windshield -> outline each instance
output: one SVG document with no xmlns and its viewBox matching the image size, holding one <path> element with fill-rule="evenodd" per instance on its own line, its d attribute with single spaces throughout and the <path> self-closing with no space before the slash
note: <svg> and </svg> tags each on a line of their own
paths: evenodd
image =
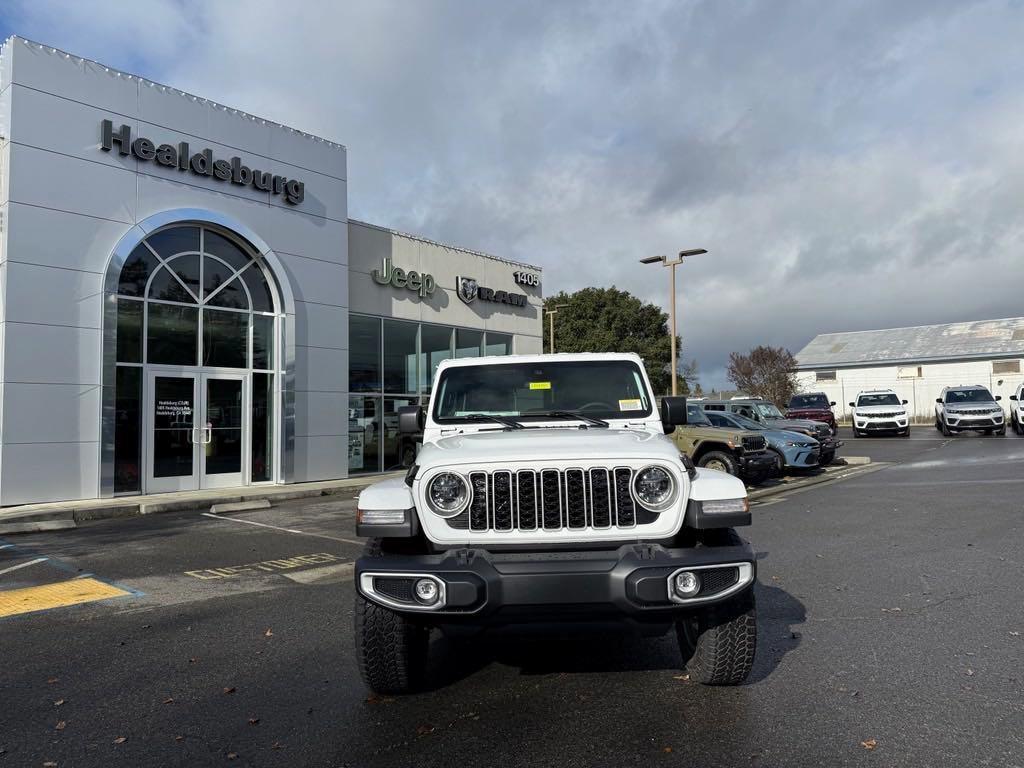
<svg viewBox="0 0 1024 768">
<path fill-rule="evenodd" d="M 830 402 L 826 396 L 822 394 L 810 394 L 808 395 L 796 395 L 792 397 L 789 404 L 789 408 L 794 409 L 808 409 L 813 408 L 830 409 Z"/>
<path fill-rule="evenodd" d="M 762 418 L 771 419 L 781 419 L 785 417 L 774 404 L 764 403 L 759 403 L 756 406 L 758 412 Z"/>
<path fill-rule="evenodd" d="M 687 420 L 689 425 L 697 425 L 710 426 L 712 425 L 707 414 L 705 412 L 701 406 L 697 405 L 687 404 Z"/>
<path fill-rule="evenodd" d="M 946 404 L 993 402 L 993 397 L 987 389 L 981 388 L 982 389 L 962 390 L 949 390 L 946 394 Z"/>
<path fill-rule="evenodd" d="M 858 397 L 858 407 L 880 406 L 887 405 L 902 405 L 899 399 L 895 394 L 890 393 L 886 394 L 880 394 L 862 395 Z"/>
<path fill-rule="evenodd" d="M 514 417 L 519 421 L 550 419 L 555 412 L 574 412 L 601 419 L 629 419 L 646 417 L 652 413 L 652 402 L 639 366 L 627 360 L 597 360 L 593 361 L 556 361 L 458 366 L 445 369 L 438 378 L 432 416 L 437 423 L 478 422 L 481 416 L 497 416 Z"/>
<path fill-rule="evenodd" d="M 737 427 L 750 430 L 763 430 L 767 429 L 764 425 L 750 418 L 740 415 L 732 415 L 730 418 Z"/>
</svg>

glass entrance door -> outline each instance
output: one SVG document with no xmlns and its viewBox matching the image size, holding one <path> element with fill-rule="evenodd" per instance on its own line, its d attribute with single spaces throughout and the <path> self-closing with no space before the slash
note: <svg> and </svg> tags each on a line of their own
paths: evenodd
<svg viewBox="0 0 1024 768">
<path fill-rule="evenodd" d="M 147 380 L 146 397 L 148 422 L 146 493 L 153 493 L 246 485 L 247 398 L 246 375 L 199 372 L 150 371 Z"/>
<path fill-rule="evenodd" d="M 202 412 L 205 418 L 201 426 L 201 473 L 200 484 L 203 488 L 239 486 L 244 484 L 245 444 L 245 416 L 248 412 L 245 394 L 245 375 L 203 374 L 201 382 L 202 396 Z"/>
<path fill-rule="evenodd" d="M 192 490 L 198 487 L 196 439 L 200 437 L 196 428 L 197 394 L 197 376 L 150 372 L 147 382 L 147 410 L 149 425 L 147 447 L 147 466 L 145 492 L 149 493 L 182 490 Z"/>
</svg>

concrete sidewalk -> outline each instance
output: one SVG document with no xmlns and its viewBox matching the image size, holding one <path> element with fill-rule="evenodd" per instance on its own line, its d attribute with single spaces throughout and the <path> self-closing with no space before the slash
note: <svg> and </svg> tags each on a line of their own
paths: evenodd
<svg viewBox="0 0 1024 768">
<path fill-rule="evenodd" d="M 93 520 L 136 516 L 162 512 L 206 508 L 214 505 L 258 500 L 279 501 L 291 499 L 324 496 L 356 491 L 382 479 L 405 476 L 403 471 L 387 474 L 318 482 L 154 494 L 24 505 L 0 509 L 0 534 L 7 534 L 57 530 L 76 527 L 78 523 Z"/>
</svg>

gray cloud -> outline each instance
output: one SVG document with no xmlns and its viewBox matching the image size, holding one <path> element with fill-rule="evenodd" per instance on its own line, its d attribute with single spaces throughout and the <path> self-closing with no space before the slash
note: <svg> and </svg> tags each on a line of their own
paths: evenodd
<svg viewBox="0 0 1024 768">
<path fill-rule="evenodd" d="M 728 352 L 767 342 L 797 349 L 818 332 L 1019 315 L 1017 266 L 1024 241 L 1024 154 L 1021 40 L 1024 36 L 1024 8 L 1013 2 L 816 2 L 476 3 L 218 3 L 140 0 L 127 15 L 121 3 L 82 5 L 26 0 L 4 20 L 17 32 L 344 143 L 349 147 L 351 215 L 544 266 L 547 292 L 611 284 L 667 305 L 666 275 L 635 263 L 642 256 L 701 245 L 712 251 L 682 267 L 680 292 L 685 355 L 700 360 L 707 384 L 720 384 Z M 979 269 L 995 278 L 983 293 L 963 295 L 963 275 Z"/>
</svg>

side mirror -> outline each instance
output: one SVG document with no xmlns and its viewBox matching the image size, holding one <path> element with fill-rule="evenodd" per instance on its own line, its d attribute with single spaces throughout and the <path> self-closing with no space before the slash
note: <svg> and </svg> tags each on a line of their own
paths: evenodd
<svg viewBox="0 0 1024 768">
<path fill-rule="evenodd" d="M 942 404 L 943 402 L 942 398 L 937 398 L 935 403 Z"/>
<path fill-rule="evenodd" d="M 403 407 L 398 409 L 399 433 L 409 435 L 417 434 L 422 432 L 425 424 L 425 411 L 420 405 L 412 405 Z"/>
<path fill-rule="evenodd" d="M 1002 396 L 998 395 L 996 395 L 995 398 L 996 401 L 998 401 L 1002 400 Z"/>
<path fill-rule="evenodd" d="M 901 401 L 903 405 L 907 405 L 908 403 L 908 401 L 904 399 L 904 400 Z"/>
<path fill-rule="evenodd" d="M 854 408 L 856 407 L 854 402 L 850 402 L 849 405 L 849 407 Z"/>
<path fill-rule="evenodd" d="M 662 423 L 668 433 L 676 426 L 682 426 L 688 424 L 687 413 L 687 398 L 683 396 L 679 397 L 668 396 L 661 399 L 660 412 Z"/>
<path fill-rule="evenodd" d="M 834 401 L 830 401 L 830 407 L 832 407 L 836 406 L 836 402 Z"/>
</svg>

